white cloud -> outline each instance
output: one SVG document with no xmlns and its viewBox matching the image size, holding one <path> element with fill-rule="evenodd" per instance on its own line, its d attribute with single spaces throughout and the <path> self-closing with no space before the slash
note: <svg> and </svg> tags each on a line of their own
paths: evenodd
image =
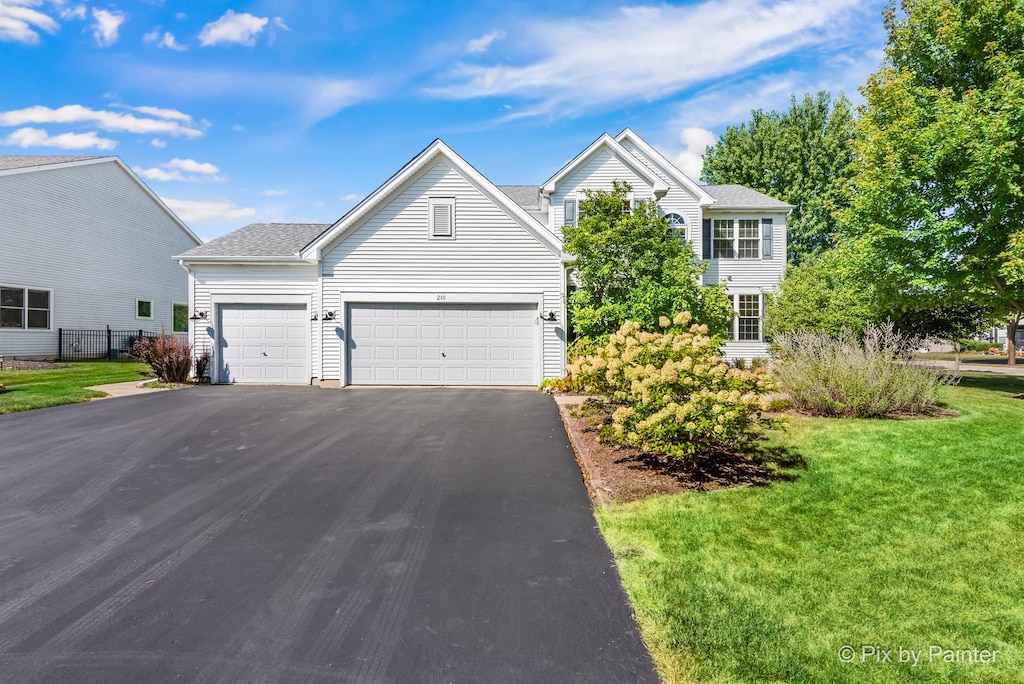
<svg viewBox="0 0 1024 684">
<path fill-rule="evenodd" d="M 36 106 L 4 112 L 0 112 L 0 126 L 17 126 L 27 124 L 61 123 L 59 124 L 87 123 L 108 131 L 144 134 L 164 134 L 194 138 L 202 136 L 202 131 L 185 125 L 180 122 L 158 118 L 141 118 L 133 115 L 103 110 L 93 110 L 80 105 L 67 105 L 56 109 L 40 106 Z"/>
<path fill-rule="evenodd" d="M 217 175 L 220 171 L 217 166 L 210 163 L 201 163 L 191 159 L 185 159 L 175 158 L 163 166 L 189 173 L 208 175 Z"/>
<path fill-rule="evenodd" d="M 355 201 L 361 199 L 361 195 L 353 193 L 349 193 L 344 195 L 339 198 L 341 201 L 348 202 Z"/>
<path fill-rule="evenodd" d="M 269 189 L 262 191 L 262 195 L 269 197 L 278 197 L 287 195 L 287 190 L 279 189 Z"/>
<path fill-rule="evenodd" d="M 249 46 L 253 46 L 257 37 L 269 21 L 267 17 L 260 17 L 247 13 L 237 13 L 229 9 L 224 15 L 214 22 L 206 24 L 199 35 L 200 45 L 205 46 L 210 46 L 222 43 L 234 43 Z"/>
<path fill-rule="evenodd" d="M 173 34 L 169 32 L 165 32 L 162 38 L 158 44 L 159 47 L 165 48 L 177 51 L 186 51 L 187 47 L 178 43 L 177 42 Z"/>
<path fill-rule="evenodd" d="M 154 147 L 162 149 L 166 147 L 166 142 L 160 139 L 153 138 L 150 144 Z"/>
<path fill-rule="evenodd" d="M 467 99 L 494 96 L 514 96 L 533 104 L 516 116 L 559 113 L 568 114 L 635 101 L 653 101 L 810 46 L 831 45 L 845 36 L 847 15 L 857 11 L 866 12 L 860 0 L 835 0 L 825 3 L 815 0 L 706 0 L 700 4 L 625 7 L 590 19 L 564 18 L 531 22 L 516 31 L 516 45 L 535 56 L 513 65 L 462 62 L 448 74 L 449 84 L 427 91 L 437 96 L 453 99 Z"/>
<path fill-rule="evenodd" d="M 272 23 L 275 28 L 286 31 L 292 30 L 287 26 L 282 17 L 274 17 Z"/>
<path fill-rule="evenodd" d="M 145 34 L 144 34 L 142 38 L 143 42 L 147 44 L 155 42 L 160 39 L 161 33 L 161 28 L 158 26 L 153 29 Z"/>
<path fill-rule="evenodd" d="M 46 130 L 26 127 L 14 131 L 2 140 L 2 144 L 23 147 L 51 147 L 72 150 L 94 149 L 110 150 L 117 146 L 117 142 L 111 139 L 101 138 L 96 132 L 80 133 L 65 133 L 54 136 L 50 136 Z"/>
<path fill-rule="evenodd" d="M 119 28 L 124 22 L 126 18 L 123 12 L 115 11 L 111 11 L 93 8 L 92 15 L 95 21 L 93 25 L 93 32 L 97 45 L 101 47 L 108 47 L 117 42 Z"/>
<path fill-rule="evenodd" d="M 184 123 L 191 123 L 192 119 L 190 115 L 184 113 L 177 110 L 152 106 L 135 106 L 129 108 L 134 111 L 154 117 L 162 119 L 180 121 Z"/>
<path fill-rule="evenodd" d="M 175 158 L 170 161 L 151 168 L 134 167 L 134 171 L 141 176 L 150 180 L 165 182 L 177 181 L 184 182 L 196 182 L 207 180 L 222 181 L 227 179 L 218 175 L 220 171 L 218 167 L 210 163 L 203 163 L 190 159 Z"/>
<path fill-rule="evenodd" d="M 188 223 L 195 222 L 210 222 L 235 220 L 255 216 L 256 210 L 250 207 L 239 207 L 230 201 L 222 200 L 182 200 L 167 198 L 162 198 L 169 208 L 183 220 Z"/>
<path fill-rule="evenodd" d="M 702 157 L 707 147 L 714 144 L 717 138 L 713 132 L 699 127 L 687 127 L 680 132 L 679 139 L 683 146 L 683 151 L 670 157 L 671 161 L 690 178 L 695 180 L 699 179 L 702 171 L 703 161 Z"/>
<path fill-rule="evenodd" d="M 38 31 L 41 30 L 51 34 L 55 33 L 59 27 L 58 23 L 49 16 L 32 8 L 41 4 L 41 0 L 0 0 L 0 41 L 10 41 L 28 44 L 37 44 L 40 39 Z"/>
<path fill-rule="evenodd" d="M 240 124 L 234 124 L 236 125 L 232 126 L 232 130 L 236 132 L 241 132 L 245 130 L 244 126 Z"/>
<path fill-rule="evenodd" d="M 86 18 L 86 7 L 84 4 L 71 7 L 65 7 L 60 10 L 59 15 L 61 19 L 68 20 L 74 19 L 83 20 Z"/>
<path fill-rule="evenodd" d="M 466 46 L 466 52 L 470 54 L 477 54 L 484 53 L 494 41 L 505 38 L 505 33 L 498 30 L 493 30 L 481 36 L 470 40 Z"/>
</svg>

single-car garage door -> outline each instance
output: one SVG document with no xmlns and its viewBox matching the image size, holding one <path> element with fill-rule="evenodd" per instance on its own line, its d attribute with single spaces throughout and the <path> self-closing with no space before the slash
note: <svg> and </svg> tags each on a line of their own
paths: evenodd
<svg viewBox="0 0 1024 684">
<path fill-rule="evenodd" d="M 309 383 L 307 330 L 309 326 L 309 316 L 304 305 L 278 305 L 246 304 L 242 305 L 224 305 L 220 307 L 221 352 L 219 381 L 245 383 Z"/>
<path fill-rule="evenodd" d="M 467 385 L 531 385 L 537 383 L 537 306 L 533 304 L 352 304 L 349 309 L 349 383 L 354 384 Z"/>
</svg>

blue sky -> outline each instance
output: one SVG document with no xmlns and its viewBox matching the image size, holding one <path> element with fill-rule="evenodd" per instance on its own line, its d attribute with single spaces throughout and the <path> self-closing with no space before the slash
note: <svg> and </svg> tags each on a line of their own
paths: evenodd
<svg viewBox="0 0 1024 684">
<path fill-rule="evenodd" d="M 334 221 L 438 136 L 497 184 L 539 184 L 604 131 L 614 134 L 628 125 L 693 176 L 699 175 L 700 153 L 728 125 L 746 120 L 752 108 L 784 108 L 792 93 L 843 90 L 857 103 L 857 89 L 879 65 L 885 36 L 880 22 L 885 0 L 724 0 L 647 4 L 578 1 L 548 2 L 339 2 L 328 0 L 265 0 L 256 2 L 0 0 L 0 154 L 117 154 L 205 240 L 254 221 Z"/>
</svg>

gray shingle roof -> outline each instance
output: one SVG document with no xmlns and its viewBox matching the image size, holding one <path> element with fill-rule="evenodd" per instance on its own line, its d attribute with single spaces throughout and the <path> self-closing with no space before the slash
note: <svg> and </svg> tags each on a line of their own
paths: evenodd
<svg viewBox="0 0 1024 684">
<path fill-rule="evenodd" d="M 540 205 L 540 190 L 539 186 L 533 185 L 500 185 L 496 187 L 512 199 L 515 203 L 524 208 L 529 209 L 538 209 Z"/>
<path fill-rule="evenodd" d="M 792 206 L 775 198 L 742 185 L 734 184 L 726 185 L 701 185 L 703 189 L 718 201 L 710 208 L 725 207 L 777 208 L 786 210 Z"/>
<path fill-rule="evenodd" d="M 40 166 L 103 158 L 98 156 L 77 156 L 55 155 L 0 155 L 0 171 Z"/>
<path fill-rule="evenodd" d="M 294 256 L 321 233 L 333 224 L 264 223 L 248 225 L 190 250 L 181 256 L 187 257 L 281 257 Z"/>
</svg>

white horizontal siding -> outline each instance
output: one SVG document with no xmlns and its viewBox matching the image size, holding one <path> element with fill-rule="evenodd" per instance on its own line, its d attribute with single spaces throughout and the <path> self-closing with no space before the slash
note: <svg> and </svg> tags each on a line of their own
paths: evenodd
<svg viewBox="0 0 1024 684">
<path fill-rule="evenodd" d="M 0 284 L 52 290 L 51 331 L 0 329 L 0 355 L 56 355 L 58 328 L 117 329 L 159 331 L 162 324 L 169 333 L 172 328 L 172 303 L 188 303 L 187 276 L 172 257 L 197 245 L 114 161 L 0 176 Z M 153 318 L 136 319 L 136 299 L 153 301 Z"/>
<path fill-rule="evenodd" d="M 560 323 L 546 323 L 542 337 L 542 366 L 544 378 L 563 374 L 564 345 L 562 287 L 562 268 L 559 255 L 552 252 L 531 233 L 492 202 L 483 191 L 458 173 L 448 162 L 442 160 L 429 167 L 399 190 L 387 203 L 325 251 L 322 266 L 323 308 L 338 311 L 339 320 L 323 329 L 323 379 L 340 379 L 344 357 L 342 301 L 359 301 L 358 293 L 420 293 L 442 295 L 459 294 L 464 302 L 467 294 L 494 295 L 532 293 L 542 298 L 544 311 L 555 311 Z M 428 238 L 427 203 L 430 197 L 455 197 L 455 239 Z"/>
<path fill-rule="evenodd" d="M 730 341 L 725 343 L 724 348 L 724 357 L 729 360 L 742 359 L 748 362 L 755 358 L 769 358 L 769 345 L 763 342 L 749 341 Z"/>
<path fill-rule="evenodd" d="M 317 279 L 317 268 L 315 264 L 284 265 L 228 264 L 193 264 L 191 283 L 191 311 L 207 312 L 206 320 L 192 322 L 191 338 L 197 349 L 207 348 L 215 350 L 215 327 L 216 314 L 212 301 L 228 302 L 233 299 L 246 303 L 255 303 L 263 296 L 269 302 L 273 296 L 288 295 L 311 298 L 311 312 L 320 312 L 319 289 Z M 319 377 L 319 344 L 322 322 L 310 322 L 310 353 L 312 377 Z"/>
<path fill-rule="evenodd" d="M 564 199 L 576 197 L 577 192 L 585 189 L 611 191 L 613 187 L 613 181 L 620 181 L 628 183 L 632 186 L 635 197 L 653 197 L 653 189 L 649 183 L 643 179 L 619 157 L 606 148 L 602 148 L 572 173 L 560 181 L 551 196 L 551 222 L 550 227 L 556 235 L 561 235 L 561 228 L 564 224 Z"/>
<path fill-rule="evenodd" d="M 707 218 L 729 218 L 750 219 L 773 218 L 773 259 L 710 259 L 708 269 L 703 278 L 704 284 L 713 284 L 727 280 L 730 291 L 742 288 L 748 290 L 775 291 L 784 276 L 786 263 L 786 216 L 785 212 L 735 213 L 717 213 L 707 212 Z"/>
</svg>

